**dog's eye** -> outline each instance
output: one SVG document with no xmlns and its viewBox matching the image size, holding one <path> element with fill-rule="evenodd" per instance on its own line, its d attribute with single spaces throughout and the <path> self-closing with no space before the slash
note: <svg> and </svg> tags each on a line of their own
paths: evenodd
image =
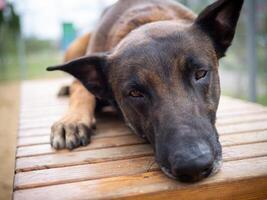
<svg viewBox="0 0 267 200">
<path fill-rule="evenodd" d="M 133 91 L 132 89 L 129 93 L 129 96 L 134 97 L 144 97 L 143 93 L 135 89 Z"/>
<path fill-rule="evenodd" d="M 199 70 L 195 72 L 195 79 L 198 80 L 202 79 L 203 78 L 207 75 L 207 71 L 205 70 Z"/>
</svg>

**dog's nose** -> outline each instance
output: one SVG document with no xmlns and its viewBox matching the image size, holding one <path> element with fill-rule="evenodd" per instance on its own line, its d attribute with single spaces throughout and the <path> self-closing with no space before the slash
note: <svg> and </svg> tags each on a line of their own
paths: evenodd
<svg viewBox="0 0 267 200">
<path fill-rule="evenodd" d="M 171 161 L 171 173 L 180 180 L 184 182 L 192 182 L 197 181 L 203 178 L 208 176 L 211 173 L 214 160 L 214 157 L 211 150 L 209 146 L 204 143 L 200 143 L 202 144 L 198 144 L 196 148 L 192 148 L 187 150 L 183 153 L 179 153 L 175 156 L 173 161 Z"/>
</svg>

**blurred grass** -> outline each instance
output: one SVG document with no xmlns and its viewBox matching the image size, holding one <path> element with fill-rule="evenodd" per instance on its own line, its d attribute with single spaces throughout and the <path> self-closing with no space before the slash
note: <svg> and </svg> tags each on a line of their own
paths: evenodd
<svg viewBox="0 0 267 200">
<path fill-rule="evenodd" d="M 267 106 L 267 95 L 263 95 L 258 98 L 258 103 L 262 104 L 263 105 Z"/>
<path fill-rule="evenodd" d="M 19 57 L 17 52 L 11 51 L 7 52 L 3 55 L 1 57 L 2 62 L 0 68 L 1 73 L 0 74 L 0 81 L 2 82 L 19 80 L 24 79 L 52 78 L 63 76 L 61 72 L 56 72 L 50 73 L 46 71 L 46 67 L 58 64 L 62 62 L 63 53 L 59 51 L 56 45 L 56 42 L 50 41 L 42 41 L 34 39 L 29 39 L 25 41 L 24 55 L 25 69 L 24 69 L 19 61 Z"/>
</svg>

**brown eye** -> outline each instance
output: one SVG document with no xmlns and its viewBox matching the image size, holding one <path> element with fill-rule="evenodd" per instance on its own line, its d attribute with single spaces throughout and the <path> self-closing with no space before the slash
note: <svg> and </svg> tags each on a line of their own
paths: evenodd
<svg viewBox="0 0 267 200">
<path fill-rule="evenodd" d="M 198 80 L 199 80 L 205 77 L 207 73 L 207 71 L 205 70 L 199 70 L 195 72 L 195 79 Z"/>
<path fill-rule="evenodd" d="M 130 90 L 129 96 L 134 97 L 143 97 L 143 94 L 139 91 L 135 89 L 131 91 Z"/>
</svg>

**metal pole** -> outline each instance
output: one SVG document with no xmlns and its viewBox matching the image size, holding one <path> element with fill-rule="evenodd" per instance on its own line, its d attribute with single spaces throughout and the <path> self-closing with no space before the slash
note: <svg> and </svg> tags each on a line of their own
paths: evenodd
<svg viewBox="0 0 267 200">
<path fill-rule="evenodd" d="M 23 37 L 21 33 L 17 33 L 16 37 L 17 41 L 16 40 L 17 44 L 17 48 L 18 58 L 20 70 L 20 79 L 22 80 L 26 80 L 27 78 L 27 73 L 28 75 L 27 70 L 26 60 L 25 51 L 25 46 Z"/>
<path fill-rule="evenodd" d="M 247 45 L 247 53 L 248 73 L 249 71 L 248 77 L 249 81 L 248 82 L 249 96 L 249 100 L 253 102 L 256 102 L 257 98 L 257 67 L 258 69 L 257 62 L 257 56 L 256 51 L 257 53 L 256 40 L 256 0 L 247 0 L 246 3 L 246 7 L 247 11 L 246 15 L 246 19 Z"/>
</svg>

